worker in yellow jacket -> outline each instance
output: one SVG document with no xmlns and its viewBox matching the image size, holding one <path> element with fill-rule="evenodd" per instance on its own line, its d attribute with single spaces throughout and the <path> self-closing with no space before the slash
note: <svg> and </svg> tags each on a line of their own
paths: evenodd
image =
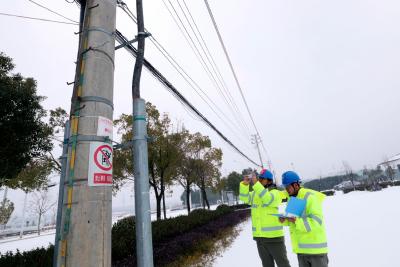
<svg viewBox="0 0 400 267">
<path fill-rule="evenodd" d="M 239 196 L 240 200 L 251 206 L 252 227 L 253 239 L 256 241 L 259 254 L 262 261 L 263 267 L 274 267 L 276 262 L 278 267 L 290 267 L 290 266 L 287 256 L 284 238 L 283 226 L 278 217 L 270 215 L 278 213 L 278 208 L 282 201 L 282 195 L 273 182 L 273 175 L 270 171 L 263 169 L 258 177 L 254 173 L 251 178 L 246 175 L 244 179 L 240 184 L 240 192 Z M 253 191 L 249 192 L 249 185 L 251 181 L 253 186 Z"/>
<path fill-rule="evenodd" d="M 289 226 L 293 250 L 297 254 L 299 265 L 299 267 L 328 267 L 328 250 L 324 219 L 322 209 L 322 203 L 326 196 L 322 193 L 309 189 L 304 188 L 300 186 L 300 177 L 294 171 L 287 171 L 282 176 L 282 183 L 285 187 L 289 198 L 294 197 L 306 200 L 306 205 L 301 217 L 296 218 L 278 218 L 283 223 Z"/>
</svg>

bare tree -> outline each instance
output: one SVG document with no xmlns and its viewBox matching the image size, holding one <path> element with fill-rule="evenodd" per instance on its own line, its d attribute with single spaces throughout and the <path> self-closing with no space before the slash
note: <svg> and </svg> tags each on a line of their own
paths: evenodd
<svg viewBox="0 0 400 267">
<path fill-rule="evenodd" d="M 38 235 L 40 235 L 40 227 L 42 218 L 45 213 L 49 211 L 52 207 L 56 205 L 56 202 L 51 200 L 51 198 L 50 198 L 47 190 L 40 190 L 42 191 L 34 192 L 32 195 L 32 199 L 30 202 L 29 209 L 30 207 L 30 212 L 38 217 L 38 221 L 37 225 L 38 229 Z"/>
<path fill-rule="evenodd" d="M 388 157 L 384 157 L 384 159 L 383 164 L 385 169 L 385 173 L 389 180 L 393 183 L 394 178 L 395 174 L 395 172 L 392 166 Z"/>
<path fill-rule="evenodd" d="M 354 176 L 353 171 L 349 163 L 345 161 L 343 161 L 343 165 L 345 173 L 345 174 L 350 180 L 352 184 L 353 188 L 354 192 L 355 191 Z"/>
</svg>

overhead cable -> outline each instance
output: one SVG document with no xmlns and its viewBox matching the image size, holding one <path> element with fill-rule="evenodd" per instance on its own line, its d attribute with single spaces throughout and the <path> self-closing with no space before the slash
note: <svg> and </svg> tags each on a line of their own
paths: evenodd
<svg viewBox="0 0 400 267">
<path fill-rule="evenodd" d="M 55 14 L 72 22 L 77 23 L 78 23 L 78 22 L 67 17 L 47 7 L 43 5 L 32 0 L 27 0 L 30 2 L 31 2 L 36 5 L 51 12 L 51 13 Z"/>
<path fill-rule="evenodd" d="M 214 113 L 222 122 L 225 125 L 234 133 L 243 128 L 233 127 L 233 128 L 226 122 L 230 122 L 233 126 L 234 124 L 230 117 L 226 115 L 207 93 L 201 88 L 197 82 L 193 80 L 193 79 L 180 65 L 158 41 L 152 34 L 149 39 L 154 45 L 158 51 L 162 54 L 171 65 L 195 92 L 210 108 Z M 128 6 L 122 1 L 117 1 L 119 7 L 136 23 L 136 18 L 134 14 L 130 10 Z M 247 135 L 243 133 L 244 138 L 244 142 L 248 147 L 248 142 Z M 224 119 L 215 111 L 217 110 L 223 115 Z M 144 32 L 149 32 L 146 28 Z M 199 91 L 202 93 L 200 95 Z"/>
<path fill-rule="evenodd" d="M 232 73 L 234 77 L 235 81 L 240 93 L 252 123 L 257 135 L 260 136 L 259 132 L 252 114 L 250 110 L 249 106 L 245 97 L 241 86 L 237 75 L 235 71 L 231 60 L 220 32 L 214 16 L 212 12 L 211 8 L 208 2 L 208 0 L 204 0 L 209 15 L 211 19 L 219 40 L 224 52 L 226 58 L 230 67 Z"/>
<path fill-rule="evenodd" d="M 174 6 L 170 0 L 166 0 L 169 2 L 170 7 L 166 4 L 165 0 L 163 2 L 168 12 L 169 12 L 175 23 L 186 40 L 199 61 L 202 67 L 222 98 L 229 109 L 233 114 L 234 119 L 238 122 L 238 126 L 246 130 L 247 128 L 243 121 L 240 121 L 236 114 L 235 110 L 232 107 L 222 91 L 218 82 L 213 73 L 209 67 L 192 37 L 179 14 Z M 170 8 L 173 10 L 171 12 Z M 178 19 L 176 21 L 175 17 Z"/>
<path fill-rule="evenodd" d="M 156 78 L 162 83 L 164 87 L 165 87 L 183 104 L 190 108 L 191 111 L 195 114 L 205 123 L 212 129 L 228 144 L 237 152 L 253 164 L 259 166 L 261 166 L 251 159 L 238 148 L 220 131 L 195 107 L 166 79 L 151 63 L 144 59 L 144 65 L 152 74 Z M 116 38 L 118 42 L 122 44 L 126 44 L 125 48 L 135 57 L 137 56 L 137 49 L 130 44 L 128 39 L 123 36 L 117 29 L 116 32 Z"/>
<path fill-rule="evenodd" d="M 69 22 L 60 21 L 47 19 L 35 17 L 24 16 L 20 15 L 4 13 L 0 13 L 0 15 L 5 16 L 15 17 L 20 18 L 34 20 L 42 21 L 47 22 L 49 22 L 63 24 L 75 25 L 79 25 L 79 23 Z"/>
<path fill-rule="evenodd" d="M 203 51 L 210 63 L 214 71 L 214 72 L 218 74 L 216 75 L 231 103 L 232 104 L 235 111 L 243 122 L 244 126 L 245 126 L 246 131 L 248 128 L 247 124 L 242 115 L 232 95 L 228 89 L 228 87 L 222 75 L 220 70 L 213 57 L 198 26 L 191 12 L 185 0 L 183 0 L 183 3 L 193 24 L 199 35 L 202 42 L 202 44 L 199 40 L 195 31 L 192 29 L 195 34 L 196 38 L 201 46 Z M 185 14 L 185 12 L 178 1 L 177 1 L 183 13 Z M 188 19 L 189 26 L 191 24 Z M 206 51 L 204 51 L 203 44 L 204 46 Z M 249 135 L 250 137 L 250 133 L 248 133 Z"/>
</svg>

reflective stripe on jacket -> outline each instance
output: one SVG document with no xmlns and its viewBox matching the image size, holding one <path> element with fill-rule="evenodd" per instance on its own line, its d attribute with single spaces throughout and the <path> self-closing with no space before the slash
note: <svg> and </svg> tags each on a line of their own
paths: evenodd
<svg viewBox="0 0 400 267">
<path fill-rule="evenodd" d="M 283 227 L 282 223 L 280 223 L 278 217 L 269 214 L 278 214 L 278 208 L 282 201 L 282 197 L 280 191 L 276 189 L 268 190 L 259 182 L 253 185 L 253 191 L 249 192 L 249 185 L 245 185 L 242 181 L 240 184 L 239 196 L 240 200 L 247 204 L 251 206 L 252 227 L 253 233 L 253 237 L 260 237 L 271 238 L 280 237 L 284 236 Z"/>
<path fill-rule="evenodd" d="M 301 254 L 323 254 L 328 253 L 328 248 L 324 221 L 322 209 L 322 203 L 326 196 L 319 192 L 309 189 L 301 188 L 298 193 L 297 198 L 306 200 L 306 206 L 301 218 L 296 219 L 295 223 L 289 223 L 292 245 L 294 253 Z"/>
</svg>

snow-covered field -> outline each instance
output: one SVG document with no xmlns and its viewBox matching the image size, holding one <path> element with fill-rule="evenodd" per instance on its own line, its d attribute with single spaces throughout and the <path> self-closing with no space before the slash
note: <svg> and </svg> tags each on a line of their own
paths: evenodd
<svg viewBox="0 0 400 267">
<path fill-rule="evenodd" d="M 324 212 L 328 237 L 330 267 L 395 267 L 400 266 L 400 262 L 398 258 L 400 233 L 400 209 L 398 205 L 400 201 L 400 187 L 393 187 L 377 192 L 354 192 L 328 197 L 324 203 Z M 262 266 L 258 254 L 255 242 L 251 235 L 251 219 L 241 225 L 243 229 L 231 246 L 214 262 L 214 267 L 251 266 Z M 292 267 L 298 266 L 296 257 L 291 250 L 289 233 L 286 231 L 286 243 L 290 262 Z"/>
<path fill-rule="evenodd" d="M 354 267 L 358 266 L 369 267 L 395 267 L 400 266 L 397 256 L 400 246 L 398 242 L 400 238 L 400 210 L 397 205 L 400 201 L 400 187 L 393 187 L 376 192 L 353 192 L 346 194 L 340 194 L 327 198 L 324 204 L 324 212 L 328 237 L 330 267 Z M 261 266 L 256 246 L 251 235 L 251 221 L 249 220 L 239 226 L 243 229 L 233 243 L 214 263 L 214 267 L 251 266 Z M 54 233 L 44 233 L 39 237 L 33 237 L 0 243 L 0 253 L 10 250 L 14 251 L 18 248 L 22 251 L 54 243 Z M 289 259 L 293 267 L 298 266 L 296 256 L 291 252 L 290 237 L 286 231 L 286 241 Z M 186 214 L 185 210 L 169 212 L 168 217 Z"/>
</svg>

